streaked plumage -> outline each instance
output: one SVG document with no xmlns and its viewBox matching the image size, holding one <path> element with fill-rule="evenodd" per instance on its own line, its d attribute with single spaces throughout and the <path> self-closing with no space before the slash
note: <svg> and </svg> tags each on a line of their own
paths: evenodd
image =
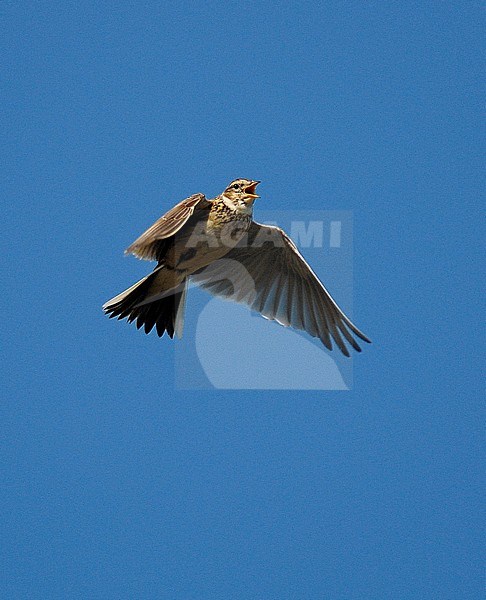
<svg viewBox="0 0 486 600">
<path fill-rule="evenodd" d="M 185 301 L 188 281 L 192 281 L 214 295 L 245 304 L 266 318 L 304 331 L 317 338 L 331 351 L 333 340 L 345 356 L 350 356 L 345 341 L 357 351 L 362 351 L 352 334 L 367 342 L 371 342 L 346 316 L 337 305 L 292 241 L 280 228 L 258 224 L 252 220 L 252 206 L 256 196 L 255 189 L 259 182 L 240 179 L 232 182 L 221 195 L 209 201 L 203 194 L 196 194 L 179 203 L 156 222 L 125 251 L 145 260 L 156 260 L 158 264 L 153 272 L 105 304 L 103 308 L 110 317 L 126 318 L 149 333 L 154 326 L 161 337 L 166 331 L 170 337 L 182 334 Z"/>
</svg>

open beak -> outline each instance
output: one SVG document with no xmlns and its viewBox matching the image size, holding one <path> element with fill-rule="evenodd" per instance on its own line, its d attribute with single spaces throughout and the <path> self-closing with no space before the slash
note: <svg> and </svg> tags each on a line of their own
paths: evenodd
<svg viewBox="0 0 486 600">
<path fill-rule="evenodd" d="M 259 198 L 260 196 L 255 193 L 256 187 L 259 183 L 262 183 L 259 181 L 252 181 L 245 189 L 245 194 L 250 197 L 253 198 Z"/>
</svg>

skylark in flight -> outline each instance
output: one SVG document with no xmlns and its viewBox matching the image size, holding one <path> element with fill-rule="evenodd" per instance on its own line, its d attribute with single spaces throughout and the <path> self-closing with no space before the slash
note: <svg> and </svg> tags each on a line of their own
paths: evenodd
<svg viewBox="0 0 486 600">
<path fill-rule="evenodd" d="M 158 220 L 125 251 L 141 259 L 157 261 L 157 265 L 151 273 L 106 303 L 102 309 L 111 317 L 126 318 L 148 333 L 155 327 L 159 337 L 166 332 L 171 338 L 182 335 L 186 294 L 189 280 L 214 295 L 245 304 L 266 318 L 300 330 L 320 339 L 326 348 L 332 350 L 332 339 L 344 355 L 350 357 L 344 339 L 357 351 L 362 351 L 354 336 L 366 342 L 371 342 L 341 310 L 285 232 L 277 227 L 259 224 L 251 219 L 258 181 L 237 178 L 220 195 L 210 200 L 200 193 L 191 196 L 178 204 Z"/>
</svg>

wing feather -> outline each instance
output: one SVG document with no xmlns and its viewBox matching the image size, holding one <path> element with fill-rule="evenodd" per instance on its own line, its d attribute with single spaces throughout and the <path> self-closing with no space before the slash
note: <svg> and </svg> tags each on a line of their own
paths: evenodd
<svg viewBox="0 0 486 600">
<path fill-rule="evenodd" d="M 352 334 L 369 343 L 370 341 L 349 319 L 338 306 L 301 254 L 290 238 L 280 228 L 252 223 L 245 245 L 241 244 L 232 249 L 225 257 L 209 268 L 203 269 L 192 276 L 193 281 L 211 293 L 246 304 L 266 318 L 297 329 L 304 330 L 312 336 L 319 338 L 328 349 L 332 349 L 332 338 L 345 357 L 350 355 L 344 339 L 357 351 L 362 351 Z M 233 260 L 238 262 L 244 267 L 242 271 L 251 277 L 256 293 L 252 295 L 248 290 L 248 281 L 243 282 L 241 275 L 231 265 Z M 257 238 L 267 240 L 262 246 L 253 243 Z"/>
<path fill-rule="evenodd" d="M 125 253 L 132 254 L 141 259 L 150 260 L 159 260 L 162 252 L 168 245 L 167 240 L 172 237 L 183 227 L 196 211 L 209 207 L 211 203 L 206 199 L 204 195 L 199 193 L 191 196 L 177 204 L 159 219 L 128 247 Z"/>
</svg>

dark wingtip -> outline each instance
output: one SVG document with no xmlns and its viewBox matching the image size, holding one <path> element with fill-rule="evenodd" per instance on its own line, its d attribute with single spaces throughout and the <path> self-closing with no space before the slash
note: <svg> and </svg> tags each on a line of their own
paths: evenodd
<svg viewBox="0 0 486 600">
<path fill-rule="evenodd" d="M 358 329 L 354 327 L 352 329 L 350 326 L 350 328 L 359 338 L 367 343 L 371 344 L 372 343 L 370 339 Z"/>
<path fill-rule="evenodd" d="M 345 346 L 343 347 L 339 346 L 340 350 L 341 350 L 342 354 L 348 358 L 350 358 L 350 354 L 348 350 Z"/>
</svg>

